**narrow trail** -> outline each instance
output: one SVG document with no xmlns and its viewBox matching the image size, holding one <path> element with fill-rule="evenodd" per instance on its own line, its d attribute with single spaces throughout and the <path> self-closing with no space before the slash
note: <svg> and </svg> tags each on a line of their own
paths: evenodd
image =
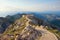
<svg viewBox="0 0 60 40">
<path fill-rule="evenodd" d="M 58 38 L 52 33 L 45 29 L 44 30 L 42 25 L 41 27 L 36 27 L 36 29 L 40 30 L 42 34 L 42 38 L 41 36 L 40 40 L 58 40 Z"/>
</svg>

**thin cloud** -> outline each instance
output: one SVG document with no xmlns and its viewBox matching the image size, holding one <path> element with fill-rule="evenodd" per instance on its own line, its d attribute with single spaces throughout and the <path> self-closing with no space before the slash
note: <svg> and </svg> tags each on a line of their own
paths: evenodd
<svg viewBox="0 0 60 40">
<path fill-rule="evenodd" d="M 60 4 L 59 6 L 60 2 L 59 0 L 52 0 L 54 1 L 50 0 L 25 0 L 27 1 L 21 0 L 0 0 L 0 12 L 15 11 L 46 11 L 50 10 L 51 11 L 55 11 L 60 10 Z"/>
</svg>

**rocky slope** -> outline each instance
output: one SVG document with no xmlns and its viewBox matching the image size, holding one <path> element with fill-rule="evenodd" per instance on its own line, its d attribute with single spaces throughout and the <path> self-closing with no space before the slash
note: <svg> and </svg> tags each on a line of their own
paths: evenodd
<svg viewBox="0 0 60 40">
<path fill-rule="evenodd" d="M 46 29 L 44 29 L 46 27 L 43 24 L 44 24 L 44 21 L 35 17 L 34 15 L 31 14 L 24 14 L 24 15 L 22 15 L 22 17 L 16 20 L 15 21 L 13 24 L 9 25 L 9 27 L 7 27 L 7 29 L 4 31 L 4 33 L 0 36 L 0 40 L 58 40 L 57 37 L 52 33 L 46 30 Z M 41 29 L 41 25 L 43 25 Z M 45 36 L 45 34 L 47 35 Z M 49 37 L 47 38 L 47 37 Z M 7 38 L 8 37 L 8 38 Z M 48 39 L 49 38 L 49 39 Z"/>
<path fill-rule="evenodd" d="M 13 24 L 15 20 L 19 19 L 21 16 L 21 14 L 17 14 L 12 16 L 9 15 L 5 17 L 0 17 L 0 34 L 1 34 L 7 29 L 9 25 Z"/>
<path fill-rule="evenodd" d="M 59 39 L 55 36 L 56 35 L 50 32 L 44 28 L 43 27 L 45 26 L 39 26 L 41 27 L 36 27 L 36 29 L 40 30 L 40 31 L 42 35 L 40 39 L 41 40 L 57 40 Z"/>
</svg>

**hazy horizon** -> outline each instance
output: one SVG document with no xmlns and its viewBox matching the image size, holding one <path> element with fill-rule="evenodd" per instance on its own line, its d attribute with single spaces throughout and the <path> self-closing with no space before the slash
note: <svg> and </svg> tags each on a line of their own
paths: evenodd
<svg viewBox="0 0 60 40">
<path fill-rule="evenodd" d="M 5 16 L 10 14 L 8 13 L 21 12 L 22 11 L 23 12 L 27 11 L 28 13 L 28 11 L 33 12 L 46 12 L 53 11 L 51 12 L 60 11 L 60 0 L 0 0 L 0 16 Z"/>
</svg>

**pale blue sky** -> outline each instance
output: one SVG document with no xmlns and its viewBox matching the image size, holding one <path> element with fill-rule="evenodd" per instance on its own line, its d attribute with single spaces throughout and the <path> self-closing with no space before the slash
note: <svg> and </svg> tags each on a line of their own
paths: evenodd
<svg viewBox="0 0 60 40">
<path fill-rule="evenodd" d="M 3 15 L 1 13 L 14 11 L 36 11 L 40 12 L 49 11 L 60 11 L 60 0 L 0 0 L 0 15 Z M 5 15 L 6 15 L 6 14 L 5 13 Z"/>
</svg>

